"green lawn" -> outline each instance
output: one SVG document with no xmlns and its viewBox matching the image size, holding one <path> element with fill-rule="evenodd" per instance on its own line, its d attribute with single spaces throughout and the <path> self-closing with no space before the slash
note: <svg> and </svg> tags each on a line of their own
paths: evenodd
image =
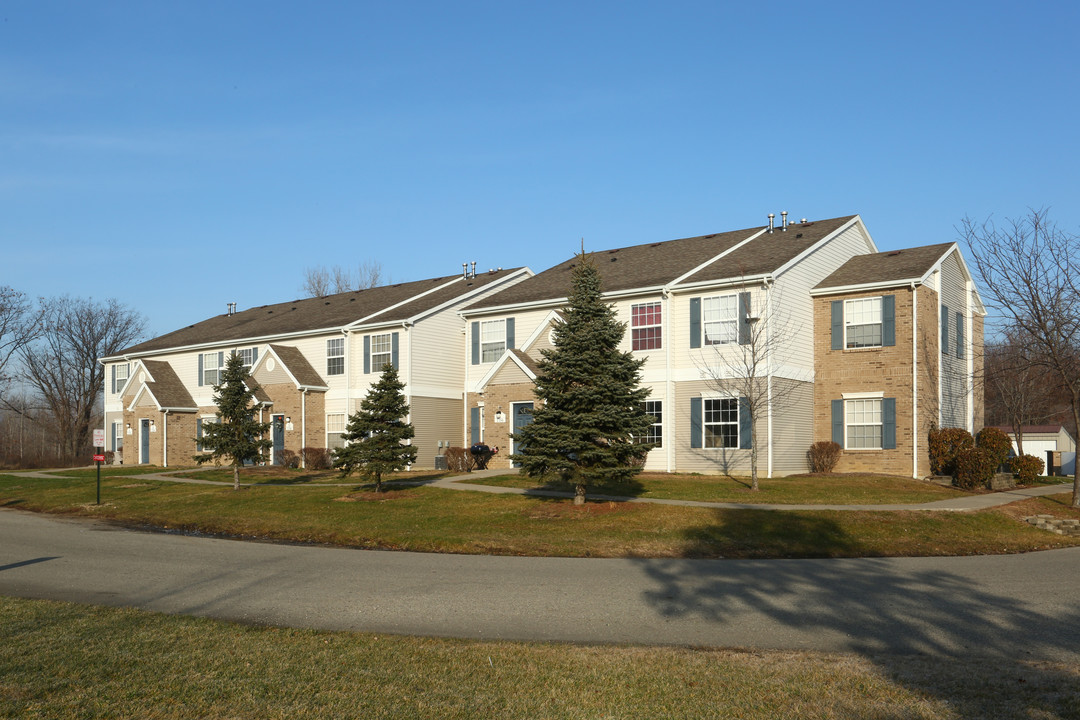
<svg viewBox="0 0 1080 720">
<path fill-rule="evenodd" d="M 96 506 L 94 479 L 42 479 L 0 475 L 0 506 L 107 519 L 128 525 L 185 529 L 220 535 L 324 543 L 353 547 L 478 554 L 620 557 L 841 557 L 1009 553 L 1080 544 L 1080 539 L 1063 538 L 1020 522 L 1018 516 L 1044 513 L 1080 518 L 1068 505 L 1068 493 L 976 513 L 726 510 L 647 504 L 592 502 L 577 507 L 567 500 L 449 490 L 425 486 L 404 488 L 379 494 L 353 486 L 304 485 L 284 486 L 259 485 L 235 491 L 228 487 L 115 477 L 102 480 L 102 505 Z"/>
<path fill-rule="evenodd" d="M 825 718 L 1080 718 L 1080 668 L 1073 664 L 972 658 L 949 659 L 784 652 L 485 642 L 243 626 L 210 620 L 51 602 L 0 598 L 0 717 L 38 719 L 131 718 L 223 720 L 227 718 L 425 718 L 475 720 L 517 718 L 743 718 L 749 720 Z"/>
<path fill-rule="evenodd" d="M 770 479 L 759 479 L 759 491 L 751 491 L 749 478 L 739 478 L 727 476 L 643 473 L 628 483 L 586 487 L 588 493 L 607 495 L 717 502 L 779 504 L 914 504 L 945 499 L 969 494 L 958 489 L 896 476 L 847 474 L 801 475 Z M 515 474 L 473 479 L 469 474 L 460 478 L 462 482 L 516 488 L 554 490 L 573 492 L 573 485 L 556 481 L 547 483 Z"/>
</svg>

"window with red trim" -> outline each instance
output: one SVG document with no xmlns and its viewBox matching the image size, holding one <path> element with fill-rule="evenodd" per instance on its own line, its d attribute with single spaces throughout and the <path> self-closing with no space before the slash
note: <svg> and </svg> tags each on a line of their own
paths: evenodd
<svg viewBox="0 0 1080 720">
<path fill-rule="evenodd" d="M 662 348 L 662 330 L 661 323 L 662 315 L 660 302 L 631 305 L 632 350 L 653 350 Z"/>
</svg>

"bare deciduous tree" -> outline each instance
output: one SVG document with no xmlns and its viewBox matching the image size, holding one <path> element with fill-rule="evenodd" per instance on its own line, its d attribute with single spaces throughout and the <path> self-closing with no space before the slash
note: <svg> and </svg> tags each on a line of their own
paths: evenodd
<svg viewBox="0 0 1080 720">
<path fill-rule="evenodd" d="M 39 324 L 34 321 L 32 306 L 25 294 L 8 286 L 0 286 L 0 396 L 2 396 L 11 377 L 9 369 L 9 362 L 22 348 L 35 339 L 38 333 Z"/>
<path fill-rule="evenodd" d="M 309 297 L 318 297 L 333 294 L 372 288 L 389 281 L 379 261 L 370 260 L 361 262 L 354 271 L 338 265 L 328 269 L 322 266 L 307 268 L 301 290 Z"/>
<path fill-rule="evenodd" d="M 775 285 L 755 286 L 760 292 L 753 292 L 750 286 L 740 287 L 738 294 L 738 313 L 734 324 L 728 328 L 716 327 L 715 344 L 710 344 L 708 322 L 703 335 L 703 352 L 697 360 L 701 374 L 711 389 L 738 399 L 748 415 L 750 430 L 751 491 L 759 491 L 758 476 L 759 445 L 758 421 L 767 416 L 770 407 L 782 407 L 808 378 L 777 377 L 776 371 L 789 360 L 793 350 L 791 339 L 797 329 L 778 296 Z"/>
<path fill-rule="evenodd" d="M 91 427 L 104 385 L 104 368 L 97 359 L 114 354 L 141 338 L 145 331 L 145 320 L 140 314 L 112 299 L 100 304 L 91 299 L 65 297 L 40 300 L 40 337 L 34 342 L 23 347 L 20 353 L 25 379 L 41 398 L 55 422 L 59 441 L 69 457 L 74 457 L 88 447 Z"/>
<path fill-rule="evenodd" d="M 986 396 L 986 407 L 989 424 L 1006 425 L 1012 428 L 1016 442 L 1018 455 L 1023 453 L 1023 426 L 1031 424 L 1040 424 L 1048 420 L 1053 414 L 1055 402 L 1052 396 L 1055 384 L 1047 381 L 1046 374 L 1029 352 L 1030 346 L 1012 333 L 1007 333 L 1003 340 L 987 345 L 984 357 L 984 385 Z"/>
<path fill-rule="evenodd" d="M 1080 428 L 1080 296 L 1074 264 L 1080 261 L 1080 237 L 1061 230 L 1049 220 L 1047 209 L 1031 210 L 1021 219 L 1006 220 L 1000 228 L 990 220 L 978 224 L 965 217 L 959 229 L 969 248 L 976 274 L 987 292 L 988 304 L 998 312 L 1000 327 L 1023 338 L 1032 363 L 1044 372 L 1052 373 L 1063 394 L 1069 399 L 1075 426 Z M 1080 463 L 1077 464 L 1073 485 L 1072 505 L 1080 508 Z"/>
</svg>

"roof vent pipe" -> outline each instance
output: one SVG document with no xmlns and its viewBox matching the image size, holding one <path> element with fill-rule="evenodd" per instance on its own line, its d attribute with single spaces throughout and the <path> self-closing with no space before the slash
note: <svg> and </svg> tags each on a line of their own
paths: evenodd
<svg viewBox="0 0 1080 720">
<path fill-rule="evenodd" d="M 227 305 L 227 316 L 231 316 L 235 314 L 236 310 L 237 303 L 233 302 L 229 302 Z"/>
<path fill-rule="evenodd" d="M 468 279 L 468 265 L 467 261 L 462 263 L 463 271 L 463 279 Z"/>
<path fill-rule="evenodd" d="M 782 221 L 782 230 L 785 232 L 788 224 L 788 220 L 787 217 L 788 215 L 787 211 L 781 211 Z"/>
<path fill-rule="evenodd" d="M 476 269 L 477 261 L 472 261 L 471 264 L 471 277 L 475 279 L 476 273 Z"/>
<path fill-rule="evenodd" d="M 772 212 L 768 214 L 769 223 L 768 232 L 772 233 L 774 229 L 774 220 L 775 216 Z"/>
</svg>

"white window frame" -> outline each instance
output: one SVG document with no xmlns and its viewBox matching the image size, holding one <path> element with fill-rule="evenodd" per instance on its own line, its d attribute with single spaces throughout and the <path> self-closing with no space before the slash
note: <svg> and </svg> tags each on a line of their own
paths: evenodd
<svg viewBox="0 0 1080 720">
<path fill-rule="evenodd" d="M 848 299 L 844 300 L 844 349 L 856 349 L 883 346 L 883 299 L 881 295 L 872 297 Z M 852 330 L 863 328 L 872 328 L 877 325 L 877 342 L 858 342 L 854 339 L 849 339 Z"/>
<path fill-rule="evenodd" d="M 737 344 L 739 337 L 739 303 L 738 294 L 730 294 L 703 298 L 701 305 L 702 335 L 704 345 L 714 345 Z M 715 326 L 715 334 L 709 331 L 710 326 Z"/>
<path fill-rule="evenodd" d="M 115 367 L 115 383 L 116 393 L 120 393 L 130 376 L 130 365 L 127 363 L 118 363 Z"/>
<path fill-rule="evenodd" d="M 656 418 L 645 435 L 641 440 L 642 443 L 654 443 L 654 449 L 663 447 L 663 400 L 646 400 L 643 404 L 643 408 L 646 414 Z"/>
<path fill-rule="evenodd" d="M 330 441 L 330 436 L 335 435 L 342 435 L 346 432 L 347 416 L 345 412 L 339 413 L 326 413 L 325 420 L 326 433 L 327 437 L 326 442 L 326 446 L 329 450 L 333 448 Z M 345 445 L 343 439 L 341 445 Z"/>
<path fill-rule="evenodd" d="M 484 321 L 480 322 L 480 356 L 481 363 L 489 363 L 497 361 L 502 355 L 506 348 L 506 319 L 495 320 Z"/>
<path fill-rule="evenodd" d="M 244 348 L 236 349 L 237 354 L 242 358 L 244 366 L 249 372 L 255 361 L 255 349 L 251 347 Z"/>
<path fill-rule="evenodd" d="M 345 337 L 328 338 L 326 347 L 327 369 L 327 375 L 332 376 L 343 375 L 345 371 Z"/>
<path fill-rule="evenodd" d="M 115 431 L 113 441 L 113 448 L 114 452 L 123 452 L 125 428 L 125 424 L 122 420 L 114 423 Z"/>
<path fill-rule="evenodd" d="M 662 349 L 662 304 L 659 300 L 650 302 L 631 304 L 631 339 L 633 351 L 649 351 Z"/>
<path fill-rule="evenodd" d="M 703 447 L 707 449 L 740 449 L 740 417 L 739 398 L 727 396 L 715 397 L 702 397 L 702 417 Z M 733 443 L 724 442 L 725 438 L 723 430 L 730 427 L 734 427 Z M 734 412 L 734 420 L 722 419 L 724 413 L 730 413 Z M 710 413 L 719 413 L 716 419 L 710 421 Z M 711 403 L 721 403 L 717 408 L 710 409 Z M 710 435 L 709 428 L 716 428 L 714 434 Z M 724 406 L 725 402 L 734 405 L 726 408 Z"/>
<path fill-rule="evenodd" d="M 846 450 L 882 450 L 884 445 L 884 392 L 870 392 L 868 393 L 846 393 L 841 395 L 844 401 L 844 446 Z M 856 428 L 876 428 L 875 436 L 868 437 L 871 443 L 867 444 L 868 438 L 864 431 L 857 439 L 852 436 L 851 431 Z M 866 414 L 868 408 L 870 413 L 868 423 Z M 872 444 L 875 439 L 877 444 Z"/>
<path fill-rule="evenodd" d="M 392 362 L 392 333 L 387 333 L 370 336 L 370 365 L 372 372 L 379 373 L 385 364 Z"/>
<path fill-rule="evenodd" d="M 219 363 L 219 352 L 216 351 L 202 354 L 203 373 L 202 382 L 204 386 L 217 386 L 220 382 L 220 373 L 223 368 Z"/>
</svg>

